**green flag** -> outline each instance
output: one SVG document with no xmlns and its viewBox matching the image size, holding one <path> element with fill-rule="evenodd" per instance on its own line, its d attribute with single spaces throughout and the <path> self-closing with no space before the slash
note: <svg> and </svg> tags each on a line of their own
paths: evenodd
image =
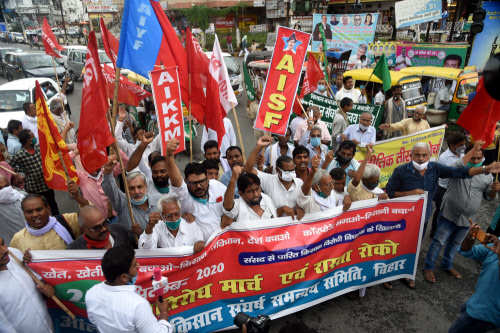
<svg viewBox="0 0 500 333">
<path fill-rule="evenodd" d="M 384 54 L 382 54 L 373 71 L 372 74 L 379 78 L 383 83 L 383 88 L 384 92 L 388 91 L 391 87 L 391 78 L 390 73 L 388 67 L 387 61 Z"/>
<path fill-rule="evenodd" d="M 245 85 L 247 96 L 247 98 L 251 101 L 255 100 L 255 90 L 254 90 L 252 81 L 250 77 L 246 63 L 243 60 L 243 68 Z"/>
<path fill-rule="evenodd" d="M 328 83 L 328 75 L 327 73 L 328 61 L 326 53 L 328 48 L 324 31 L 322 23 L 321 25 L 320 23 L 319 28 L 322 40 L 322 45 L 324 56 L 324 69 L 325 79 Z"/>
</svg>

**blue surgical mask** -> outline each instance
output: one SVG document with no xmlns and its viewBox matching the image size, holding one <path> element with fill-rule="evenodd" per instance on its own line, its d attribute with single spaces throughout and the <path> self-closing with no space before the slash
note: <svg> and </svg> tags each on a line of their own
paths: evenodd
<svg viewBox="0 0 500 333">
<path fill-rule="evenodd" d="M 33 137 L 32 140 L 32 145 L 36 145 L 37 144 L 37 140 L 36 137 Z"/>
<path fill-rule="evenodd" d="M 481 167 L 483 165 L 484 159 L 482 161 L 476 164 L 474 164 L 470 162 L 468 162 L 466 166 L 469 168 L 474 167 Z"/>
<path fill-rule="evenodd" d="M 148 195 L 145 195 L 142 199 L 138 200 L 131 199 L 131 203 L 136 206 L 139 206 L 145 203 L 148 199 Z"/>
<path fill-rule="evenodd" d="M 155 186 L 158 191 L 159 192 L 163 194 L 168 194 L 169 192 L 169 186 L 163 187 L 159 187 Z"/>
<path fill-rule="evenodd" d="M 317 89 L 320 91 L 324 91 L 326 89 L 325 85 L 319 84 L 318 83 Z"/>
<path fill-rule="evenodd" d="M 173 221 L 165 221 L 165 223 L 168 229 L 171 230 L 177 230 L 179 227 L 181 220 L 181 218 L 177 219 L 179 220 Z"/>
<path fill-rule="evenodd" d="M 311 136 L 310 141 L 311 146 L 316 147 L 320 146 L 321 142 L 321 138 L 319 137 L 312 137 Z"/>
<path fill-rule="evenodd" d="M 327 198 L 328 197 L 324 192 L 320 191 L 319 193 L 318 191 L 318 195 L 323 198 Z"/>
<path fill-rule="evenodd" d="M 129 275 L 130 279 L 128 283 L 126 284 L 131 285 L 135 285 L 137 279 L 137 275 L 133 276 Z"/>
</svg>

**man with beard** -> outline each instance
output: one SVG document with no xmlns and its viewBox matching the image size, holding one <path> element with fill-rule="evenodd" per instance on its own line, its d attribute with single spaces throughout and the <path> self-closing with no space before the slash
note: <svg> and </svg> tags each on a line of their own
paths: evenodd
<svg viewBox="0 0 500 333">
<path fill-rule="evenodd" d="M 241 148 L 237 146 L 232 146 L 227 149 L 226 154 L 226 158 L 231 169 L 225 172 L 220 179 L 220 183 L 221 182 L 226 186 L 228 186 L 231 178 L 232 176 L 232 171 L 233 167 L 237 165 L 242 166 L 244 165 L 243 160 L 243 156 Z M 236 194 L 238 193 L 238 189 L 236 187 Z"/>
<path fill-rule="evenodd" d="M 360 90 L 354 88 L 354 81 L 352 77 L 351 76 L 347 76 L 343 78 L 343 88 L 339 89 L 335 95 L 335 99 L 340 102 L 343 98 L 348 97 L 354 102 L 352 103 L 358 103 L 360 98 L 361 94 Z"/>
<path fill-rule="evenodd" d="M 96 326 L 98 331 L 102 333 L 119 332 L 146 332 L 169 333 L 173 332 L 172 326 L 168 321 L 168 301 L 157 301 L 156 306 L 159 311 L 159 319 L 156 318 L 148 301 L 137 293 L 135 283 L 138 272 L 138 264 L 136 260 L 134 250 L 127 248 L 110 248 L 104 255 L 101 262 L 102 271 L 105 277 L 105 281 L 95 285 L 86 292 L 85 302 L 89 320 Z"/>
<path fill-rule="evenodd" d="M 45 283 L 38 287 L 26 272 L 15 260 L 11 260 L 10 255 L 16 255 L 19 259 L 22 255 L 17 249 L 9 248 L 1 237 L 0 239 L 0 331 L 5 332 L 30 333 L 33 332 L 53 332 L 53 328 L 52 321 L 47 310 L 46 304 L 40 293 L 50 298 L 54 295 L 54 288 Z"/>
<path fill-rule="evenodd" d="M 414 110 L 412 118 L 407 118 L 395 123 L 387 124 L 382 124 L 378 127 L 381 129 L 389 131 L 387 132 L 400 131 L 402 136 L 407 135 L 422 131 L 430 128 L 430 126 L 425 118 L 426 109 L 424 105 L 419 105 Z"/>
<path fill-rule="evenodd" d="M 145 175 L 139 171 L 129 172 L 127 176 L 127 180 L 131 201 L 132 210 L 136 224 L 132 225 L 132 221 L 128 209 L 128 202 L 125 194 L 118 187 L 112 173 L 114 166 L 117 163 L 115 155 L 111 155 L 108 159 L 108 161 L 103 167 L 103 172 L 104 176 L 102 184 L 103 191 L 109 199 L 114 209 L 118 212 L 117 223 L 128 229 L 132 228 L 132 230 L 136 235 L 140 235 L 147 224 L 150 213 L 156 210 L 155 204 L 160 195 L 154 195 L 150 197 L 148 194 L 148 187 Z"/>
<path fill-rule="evenodd" d="M 70 244 L 68 245 L 68 249 L 108 249 L 112 247 L 118 247 L 137 248 L 137 243 L 134 234 L 118 224 L 110 224 L 110 220 L 97 208 L 93 206 L 84 206 L 80 211 L 78 219 L 79 224 L 82 235 Z"/>
<path fill-rule="evenodd" d="M 277 211 L 271 198 L 261 192 L 261 181 L 257 175 L 250 173 L 243 173 L 243 167 L 236 165 L 233 169 L 232 176 L 228 187 L 224 197 L 224 203 L 223 208 L 224 214 L 235 222 L 261 220 L 269 219 L 277 217 Z M 234 194 L 236 182 L 240 191 L 240 198 L 234 200 Z M 222 225 L 224 228 L 226 225 Z"/>
<path fill-rule="evenodd" d="M 256 174 L 259 178 L 263 190 L 273 201 L 274 205 L 277 209 L 278 216 L 288 216 L 302 218 L 305 212 L 297 204 L 297 199 L 303 183 L 301 179 L 296 178 L 295 171 L 295 165 L 291 157 L 285 156 L 280 156 L 276 162 L 277 169 L 277 173 L 273 175 L 262 172 L 253 168 L 261 151 L 271 143 L 272 139 L 270 136 L 263 136 L 257 140 L 256 146 L 252 151 L 245 165 L 245 172 Z"/>
<path fill-rule="evenodd" d="M 149 189 L 149 185 L 148 188 L 150 195 L 154 193 L 162 194 L 166 194 L 170 192 L 169 183 L 169 178 L 166 157 L 159 155 L 152 158 L 150 163 L 153 187 L 153 189 Z"/>
<path fill-rule="evenodd" d="M 333 150 L 328 153 L 322 166 L 322 168 L 327 170 L 329 172 L 336 168 L 341 168 L 345 170 L 346 176 L 346 180 L 345 185 L 349 184 L 350 180 L 354 175 L 355 171 L 359 168 L 360 165 L 358 161 L 354 159 L 356 151 L 356 144 L 351 141 L 347 140 L 342 142 L 341 142 L 335 154 L 334 154 Z"/>
<path fill-rule="evenodd" d="M 201 230 L 205 241 L 215 232 L 219 231 L 222 215 L 222 202 L 227 187 L 220 182 L 213 179 L 209 181 L 205 169 L 201 163 L 189 163 L 185 168 L 185 182 L 183 179 L 180 171 L 175 162 L 174 154 L 179 144 L 179 140 L 173 139 L 167 143 L 167 164 L 168 172 L 170 176 L 171 188 L 172 193 L 176 195 L 180 202 L 182 209 L 182 213 L 190 213 L 195 217 L 195 221 Z"/>
<path fill-rule="evenodd" d="M 285 136 L 278 136 L 278 142 L 275 143 L 267 148 L 264 153 L 266 172 L 274 174 L 277 172 L 276 167 L 276 160 L 281 156 L 287 156 L 292 157 L 292 152 L 294 148 L 293 144 L 289 143 L 291 132 L 290 128 L 288 128 Z"/>
<path fill-rule="evenodd" d="M 295 169 L 296 177 L 304 181 L 305 181 L 310 172 L 309 167 L 309 162 L 310 154 L 308 149 L 304 146 L 298 144 L 293 151 L 293 161 L 295 165 Z"/>
</svg>

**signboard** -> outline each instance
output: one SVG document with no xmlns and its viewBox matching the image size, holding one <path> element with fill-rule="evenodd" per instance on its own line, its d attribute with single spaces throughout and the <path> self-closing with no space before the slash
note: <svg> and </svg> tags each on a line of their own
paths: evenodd
<svg viewBox="0 0 500 333">
<path fill-rule="evenodd" d="M 166 155 L 166 145 L 168 141 L 174 138 L 178 140 L 180 144 L 175 153 L 185 150 L 185 145 L 184 126 L 181 101 L 181 95 L 177 67 L 168 67 L 170 68 L 156 70 L 150 72 L 150 79 L 152 83 L 153 94 L 159 130 L 161 137 L 161 151 L 162 155 Z"/>
<path fill-rule="evenodd" d="M 233 327 L 233 318 L 241 311 L 251 316 L 269 314 L 273 319 L 305 309 L 351 291 L 402 278 L 414 278 L 417 267 L 426 201 L 425 194 L 384 201 L 371 200 L 354 203 L 349 211 L 341 212 L 342 206 L 308 216 L 298 224 L 289 218 L 258 221 L 238 222 L 218 233 L 201 252 L 192 255 L 192 247 L 149 250 L 136 250 L 138 269 L 136 291 L 151 302 L 156 300 L 152 285 L 153 268 L 159 267 L 168 279 L 164 300 L 170 302 L 169 321 L 177 332 L 212 332 Z M 84 301 L 87 290 L 104 279 L 101 267 L 101 259 L 104 251 L 92 250 L 76 251 L 32 251 L 33 261 L 29 266 L 55 288 L 56 294 L 78 317 L 74 322 L 58 310 L 52 312 L 54 324 L 66 327 L 63 332 L 92 332 L 94 327 L 88 322 Z"/>
<path fill-rule="evenodd" d="M 297 88 L 300 78 L 302 68 L 310 39 L 310 34 L 284 27 L 279 27 L 265 86 L 254 126 L 256 129 L 273 133 L 280 135 L 285 135 L 292 107 L 296 98 Z"/>
<path fill-rule="evenodd" d="M 416 24 L 439 20 L 441 19 L 442 4 L 441 0 L 405 0 L 395 2 L 395 13 L 396 29 L 398 29 Z"/>
<path fill-rule="evenodd" d="M 479 72 L 482 70 L 490 56 L 500 52 L 500 2 L 496 1 L 483 1 L 482 7 L 486 10 L 487 14 L 483 22 L 484 26 L 483 31 L 475 36 L 468 64 L 470 66 L 476 66 Z"/>
<path fill-rule="evenodd" d="M 339 108 L 335 99 L 313 93 L 304 97 L 303 104 L 305 106 L 317 106 L 321 112 L 322 115 L 321 120 L 325 122 L 330 134 L 332 131 L 332 126 L 335 115 Z M 353 107 L 351 111 L 347 113 L 349 125 L 359 123 L 359 117 L 364 112 L 370 112 L 373 116 L 372 125 L 377 129 L 382 120 L 383 114 L 383 106 L 371 104 L 353 104 Z"/>
<path fill-rule="evenodd" d="M 87 4 L 87 12 L 90 13 L 103 13 L 118 12 L 117 7 L 111 3 L 108 4 L 96 2 L 95 3 L 89 2 Z"/>
<path fill-rule="evenodd" d="M 394 70 L 399 70 L 403 68 L 414 66 L 433 66 L 457 68 L 463 68 L 465 64 L 465 59 L 468 45 L 448 45 L 450 46 L 433 44 L 435 45 L 426 44 L 422 45 L 409 43 L 398 43 L 396 50 L 396 58 Z"/>
<path fill-rule="evenodd" d="M 431 161 L 437 161 L 443 141 L 445 130 L 445 125 L 408 135 L 376 142 L 373 148 L 374 151 L 369 163 L 375 164 L 379 166 L 381 170 L 379 181 L 379 186 L 383 189 L 386 185 L 395 168 L 411 161 L 411 150 L 417 142 L 428 142 L 431 148 Z M 365 152 L 364 147 L 356 150 L 355 159 L 360 162 L 365 159 Z"/>
<path fill-rule="evenodd" d="M 363 14 L 313 14 L 313 34 L 312 51 L 320 51 L 322 48 L 322 42 L 319 25 L 323 24 L 328 51 L 340 52 L 352 50 L 351 56 L 349 60 L 349 68 L 352 68 L 362 55 L 366 55 L 369 43 L 373 42 L 379 13 L 365 13 Z"/>
</svg>

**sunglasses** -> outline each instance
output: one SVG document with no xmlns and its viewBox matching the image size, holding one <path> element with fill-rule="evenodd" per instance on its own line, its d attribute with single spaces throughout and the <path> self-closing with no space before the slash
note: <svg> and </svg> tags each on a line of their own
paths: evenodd
<svg viewBox="0 0 500 333">
<path fill-rule="evenodd" d="M 92 232 L 97 232 L 101 231 L 101 230 L 109 225 L 111 221 L 107 218 L 103 221 L 103 222 L 99 224 L 89 228 L 89 230 L 94 231 Z"/>
</svg>

